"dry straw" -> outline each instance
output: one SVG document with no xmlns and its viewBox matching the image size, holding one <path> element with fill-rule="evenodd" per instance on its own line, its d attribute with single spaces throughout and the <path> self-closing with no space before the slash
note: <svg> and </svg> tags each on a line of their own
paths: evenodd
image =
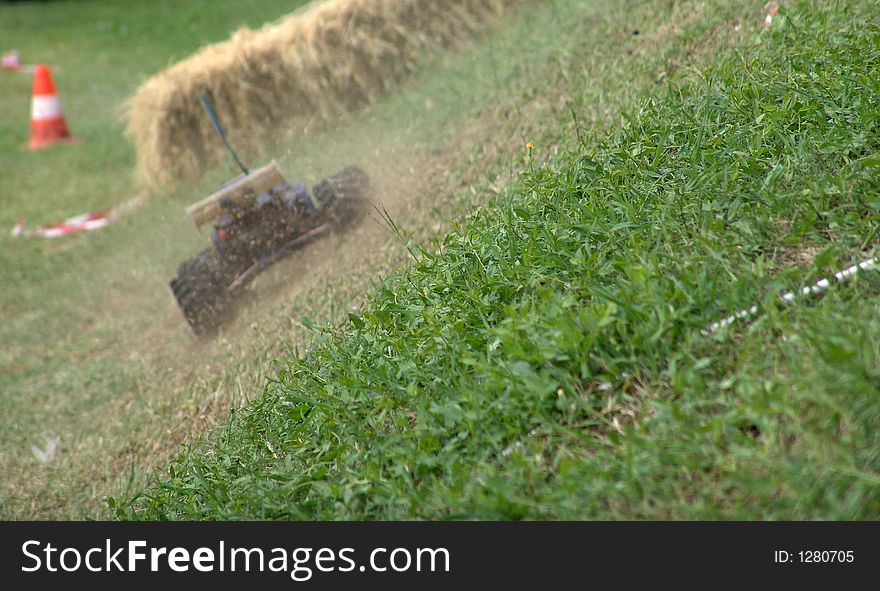
<svg viewBox="0 0 880 591">
<path fill-rule="evenodd" d="M 272 139 L 272 132 L 280 123 L 296 118 L 329 119 L 367 104 L 414 71 L 419 58 L 432 48 L 449 46 L 475 35 L 512 0 L 324 0 L 258 30 L 240 29 L 228 41 L 205 47 L 186 60 L 172 66 L 145 82 L 131 99 L 128 106 L 129 131 L 137 146 L 139 176 L 150 185 L 170 185 L 181 179 L 193 179 L 224 157 L 224 151 L 198 98 L 205 94 L 218 112 L 233 145 L 252 150 Z"/>
</svg>

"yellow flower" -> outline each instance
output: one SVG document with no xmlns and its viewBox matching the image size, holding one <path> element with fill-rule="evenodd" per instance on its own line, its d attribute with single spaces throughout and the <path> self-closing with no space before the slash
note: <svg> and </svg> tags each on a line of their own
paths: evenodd
<svg viewBox="0 0 880 591">
<path fill-rule="evenodd" d="M 532 142 L 528 142 L 525 147 L 526 147 L 526 150 L 530 152 L 533 150 L 534 146 Z"/>
</svg>

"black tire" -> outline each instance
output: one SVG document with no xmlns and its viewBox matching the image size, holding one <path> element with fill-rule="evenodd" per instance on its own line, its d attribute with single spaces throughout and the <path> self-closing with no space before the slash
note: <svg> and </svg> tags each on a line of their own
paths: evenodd
<svg viewBox="0 0 880 591">
<path fill-rule="evenodd" d="M 369 191 L 369 179 L 365 172 L 358 167 L 351 166 L 315 185 L 313 191 L 321 212 L 332 222 L 335 231 L 344 231 L 352 228 L 358 221 L 362 220 L 367 212 L 369 203 L 366 196 Z"/>
<path fill-rule="evenodd" d="M 227 304 L 226 289 L 223 279 L 222 266 L 212 249 L 206 249 L 180 265 L 177 277 L 170 282 L 171 289 L 187 321 L 197 336 L 209 336 L 215 332 Z"/>
</svg>

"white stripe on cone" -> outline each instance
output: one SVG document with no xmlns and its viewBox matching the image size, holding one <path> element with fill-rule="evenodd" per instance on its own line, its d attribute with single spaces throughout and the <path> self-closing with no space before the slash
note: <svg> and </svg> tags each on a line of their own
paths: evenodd
<svg viewBox="0 0 880 591">
<path fill-rule="evenodd" d="M 58 95 L 45 95 L 43 96 L 34 96 L 32 100 L 32 120 L 44 120 L 53 119 L 62 116 L 63 112 Z"/>
</svg>

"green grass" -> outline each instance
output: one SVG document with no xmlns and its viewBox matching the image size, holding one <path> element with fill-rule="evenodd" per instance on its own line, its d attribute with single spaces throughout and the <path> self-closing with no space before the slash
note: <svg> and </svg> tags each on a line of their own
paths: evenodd
<svg viewBox="0 0 880 591">
<path fill-rule="evenodd" d="M 412 246 L 414 263 L 378 284 L 365 307 L 342 324 L 316 329 L 316 346 L 284 361 L 276 379 L 211 437 L 182 454 L 143 493 L 111 502 L 120 517 L 136 519 L 215 519 L 596 518 L 877 519 L 880 515 L 879 435 L 880 277 L 867 275 L 818 299 L 784 307 L 775 295 L 813 281 L 874 252 L 880 212 L 880 33 L 877 2 L 791 2 L 769 33 L 746 27 L 734 49 L 724 50 L 702 71 L 673 71 L 662 92 L 629 113 L 624 124 L 603 135 L 584 132 L 576 145 L 561 136 L 572 131 L 564 112 L 544 122 L 544 140 L 567 148 L 547 164 L 526 154 L 518 180 L 431 248 Z M 700 332 L 708 323 L 757 301 L 763 305 L 759 317 L 707 337 Z"/>
<path fill-rule="evenodd" d="M 9 238 L 5 231 L 22 215 L 31 226 L 128 200 L 135 190 L 131 178 L 134 151 L 122 134 L 121 105 L 140 80 L 206 41 L 220 40 L 241 24 L 256 25 L 302 3 L 280 3 L 192 2 L 121 3 L 109 0 L 18 4 L 0 6 L 3 43 L 19 49 L 26 63 L 45 61 L 57 66 L 56 80 L 71 128 L 84 142 L 32 154 L 25 150 L 30 82 L 26 75 L 1 73 L 0 124 L 5 154 L 0 166 L 0 418 L 0 515 L 6 518 L 73 518 L 106 515 L 105 496 L 121 497 L 142 484 L 143 475 L 200 433 L 222 423 L 232 409 L 258 394 L 283 363 L 277 359 L 309 343 L 311 336 L 301 321 L 305 316 L 318 323 L 342 317 L 358 306 L 375 275 L 398 267 L 406 250 L 371 220 L 356 240 L 328 242 L 266 272 L 248 295 L 239 317 L 212 342 L 197 342 L 188 332 L 167 286 L 179 263 L 208 241 L 186 219 L 182 207 L 212 190 L 236 171 L 228 163 L 210 172 L 204 181 L 158 199 L 100 231 L 53 241 Z M 576 108 L 581 126 L 597 132 L 617 122 L 620 111 L 656 89 L 658 77 L 700 60 L 700 53 L 730 37 L 743 3 L 720 0 L 701 13 L 700 2 L 556 0 L 523 4 L 484 39 L 451 52 L 433 55 L 415 78 L 374 106 L 323 129 L 293 125 L 287 138 L 260 155 L 247 154 L 249 163 L 274 156 L 289 177 L 313 180 L 351 162 L 363 165 L 380 185 L 377 200 L 420 241 L 445 230 L 451 217 L 464 215 L 505 185 L 527 140 L 536 142 L 535 160 L 549 158 L 575 137 L 569 106 Z M 61 436 L 60 450 L 51 464 L 38 464 L 29 447 Z M 739 21 L 754 29 L 761 19 L 760 1 L 750 1 L 751 12 Z"/>
</svg>

